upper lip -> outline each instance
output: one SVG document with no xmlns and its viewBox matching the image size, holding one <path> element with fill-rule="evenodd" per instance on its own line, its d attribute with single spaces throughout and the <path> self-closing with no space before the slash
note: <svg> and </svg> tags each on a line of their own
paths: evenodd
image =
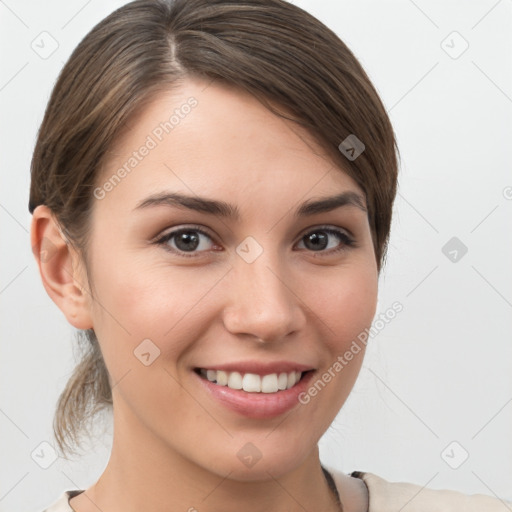
<svg viewBox="0 0 512 512">
<path fill-rule="evenodd" d="M 223 363 L 217 365 L 211 364 L 211 365 L 196 367 L 208 370 L 217 370 L 229 372 L 237 371 L 241 373 L 250 373 L 258 375 L 263 375 L 295 371 L 304 372 L 315 369 L 310 365 L 306 365 L 291 361 L 262 362 L 260 361 L 237 361 L 239 362 Z"/>
</svg>

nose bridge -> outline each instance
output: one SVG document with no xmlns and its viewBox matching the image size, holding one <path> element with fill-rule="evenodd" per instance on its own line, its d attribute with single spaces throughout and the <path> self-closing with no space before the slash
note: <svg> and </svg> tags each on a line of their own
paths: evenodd
<svg viewBox="0 0 512 512">
<path fill-rule="evenodd" d="M 260 338 L 265 341 L 277 341 L 283 338 L 288 334 L 300 328 L 302 316 L 300 310 L 298 299 L 294 294 L 289 272 L 277 249 L 262 246 L 249 236 L 237 248 L 233 266 L 232 285 L 229 300 L 229 306 L 225 315 L 225 324 L 227 329 L 234 333 L 251 335 Z"/>
</svg>

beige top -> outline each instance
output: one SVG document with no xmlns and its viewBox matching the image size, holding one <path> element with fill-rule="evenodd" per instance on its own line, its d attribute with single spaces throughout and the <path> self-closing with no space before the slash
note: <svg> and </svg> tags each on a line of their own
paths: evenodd
<svg viewBox="0 0 512 512">
<path fill-rule="evenodd" d="M 406 512 L 504 512 L 508 509 L 512 511 L 512 502 L 507 502 L 500 499 L 480 494 L 467 495 L 457 491 L 428 489 L 416 484 L 399 482 L 389 482 L 374 474 L 366 472 L 352 472 L 351 476 L 362 479 L 368 488 L 369 502 L 368 512 L 396 512 L 402 510 Z M 71 490 L 63 492 L 57 502 L 42 512 L 74 512 L 69 503 L 69 499 L 84 491 L 82 490 Z M 325 468 L 331 473 L 338 489 L 342 488 L 339 481 L 343 474 L 331 468 Z"/>
</svg>

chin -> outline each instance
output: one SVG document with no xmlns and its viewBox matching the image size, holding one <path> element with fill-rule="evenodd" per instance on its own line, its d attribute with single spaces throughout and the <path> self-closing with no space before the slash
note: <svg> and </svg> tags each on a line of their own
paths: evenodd
<svg viewBox="0 0 512 512">
<path fill-rule="evenodd" d="M 210 451 L 211 459 L 203 467 L 209 471 L 217 474 L 223 478 L 229 475 L 230 480 L 243 481 L 262 481 L 281 477 L 299 467 L 317 448 L 317 444 L 312 441 L 311 446 L 307 446 L 304 439 L 291 442 L 288 434 L 284 440 L 282 435 L 276 434 L 274 439 L 270 439 L 273 434 L 266 433 L 252 439 L 244 434 L 243 439 L 236 437 L 225 444 L 225 449 L 221 454 L 217 449 L 215 454 Z"/>
</svg>

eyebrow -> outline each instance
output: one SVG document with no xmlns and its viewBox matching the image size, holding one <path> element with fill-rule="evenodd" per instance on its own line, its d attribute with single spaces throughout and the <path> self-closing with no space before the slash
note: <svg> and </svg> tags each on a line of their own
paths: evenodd
<svg viewBox="0 0 512 512">
<path fill-rule="evenodd" d="M 165 206 L 183 208 L 230 219 L 239 220 L 241 216 L 240 211 L 237 206 L 221 201 L 198 196 L 191 196 L 180 193 L 172 192 L 164 192 L 154 194 L 144 199 L 138 203 L 134 210 L 142 210 L 150 207 Z M 337 195 L 314 200 L 309 200 L 301 204 L 294 212 L 294 217 L 305 217 L 334 210 L 341 207 L 355 207 L 367 213 L 363 198 L 359 193 L 352 191 L 346 191 Z"/>
</svg>

